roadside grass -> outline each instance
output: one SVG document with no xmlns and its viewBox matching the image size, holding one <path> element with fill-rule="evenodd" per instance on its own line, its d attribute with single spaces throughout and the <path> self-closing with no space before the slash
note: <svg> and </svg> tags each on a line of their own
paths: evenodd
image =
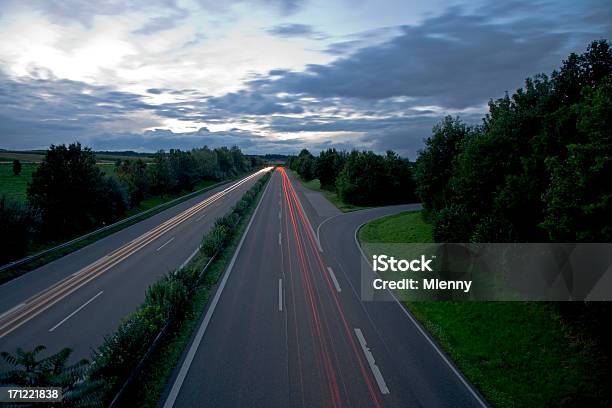
<svg viewBox="0 0 612 408">
<path fill-rule="evenodd" d="M 137 403 L 140 408 L 153 408 L 159 405 L 159 400 L 174 369 L 179 363 L 184 350 L 188 347 L 194 331 L 197 327 L 202 315 L 205 311 L 210 295 L 214 293 L 214 288 L 228 265 L 236 250 L 242 236 L 266 187 L 264 184 L 250 207 L 237 225 L 231 241 L 212 262 L 207 270 L 202 283 L 193 296 L 191 306 L 186 317 L 163 341 L 157 349 L 151 356 L 150 362 L 136 378 L 132 385 L 129 400 Z M 202 270 L 208 258 L 203 254 L 199 252 L 186 267 Z"/>
<path fill-rule="evenodd" d="M 518 302 L 480 302 L 424 301 L 407 303 L 407 307 L 431 334 L 464 374 L 479 390 L 492 406 L 499 407 L 590 407 L 609 406 L 609 378 L 605 364 L 601 362 L 597 348 L 588 335 L 565 323 L 561 318 L 556 303 Z M 406 212 L 375 220 L 363 226 L 359 232 L 359 239 L 363 242 L 432 242 L 432 227 L 423 220 L 421 212 Z"/>
<path fill-rule="evenodd" d="M 343 202 L 339 195 L 336 192 L 325 189 L 322 189 L 320 183 L 318 179 L 314 179 L 309 181 L 305 181 L 294 172 L 293 173 L 296 178 L 306 187 L 312 190 L 317 191 L 321 193 L 333 204 L 340 210 L 343 212 L 347 212 L 359 210 L 364 209 L 369 207 L 357 206 Z"/>
<path fill-rule="evenodd" d="M 364 242 L 382 242 L 386 243 L 421 242 L 428 243 L 433 241 L 433 232 L 431 226 L 424 220 L 420 211 L 405 212 L 373 220 L 362 227 L 359 233 L 360 240 Z"/>
</svg>

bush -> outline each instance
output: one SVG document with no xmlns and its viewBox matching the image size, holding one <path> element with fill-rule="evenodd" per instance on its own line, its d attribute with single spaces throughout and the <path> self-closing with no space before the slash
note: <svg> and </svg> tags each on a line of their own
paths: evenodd
<svg viewBox="0 0 612 408">
<path fill-rule="evenodd" d="M 212 257 L 216 254 L 222 249 L 229 238 L 229 231 L 226 226 L 220 225 L 216 225 L 211 231 L 204 236 L 201 247 L 201 252 L 208 257 Z"/>
<path fill-rule="evenodd" d="M 0 265 L 25 255 L 37 229 L 38 223 L 38 219 L 33 211 L 26 205 L 14 201 L 3 195 L 0 198 Z"/>
<path fill-rule="evenodd" d="M 240 218 L 239 215 L 234 212 L 230 212 L 230 213 L 218 219 L 215 223 L 216 226 L 222 226 L 226 227 L 230 231 L 234 229 L 238 223 Z"/>
</svg>

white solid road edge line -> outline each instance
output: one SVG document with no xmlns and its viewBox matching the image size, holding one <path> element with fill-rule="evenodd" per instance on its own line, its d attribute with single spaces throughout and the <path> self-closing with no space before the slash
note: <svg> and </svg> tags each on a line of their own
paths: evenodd
<svg viewBox="0 0 612 408">
<path fill-rule="evenodd" d="M 169 408 L 173 407 L 192 362 L 213 314 L 222 292 L 230 275 L 237 257 L 254 219 L 265 196 L 271 183 L 271 179 L 267 185 L 265 190 L 261 197 L 259 202 L 242 236 L 219 286 L 194 339 L 183 362 L 176 379 L 162 408 Z"/>
<path fill-rule="evenodd" d="M 372 353 L 368 347 L 364 336 L 362 332 L 359 328 L 355 328 L 354 330 L 368 363 L 377 383 L 381 393 L 384 394 L 389 394 L 389 390 L 386 384 L 378 366 L 376 365 L 374 357 Z"/>
<path fill-rule="evenodd" d="M 427 332 L 422 328 L 420 324 L 402 304 L 397 298 L 393 292 L 389 290 L 387 290 L 393 298 L 398 306 L 414 325 L 417 329 L 425 338 L 438 354 L 451 370 L 455 374 L 476 400 L 483 408 L 487 408 L 489 407 L 480 396 L 467 381 L 445 354 L 431 338 Z M 361 255 L 368 265 L 371 265 L 368 258 L 359 244 L 357 234 L 361 227 L 370 221 L 366 221 L 361 224 L 355 229 L 354 238 L 355 243 L 361 254 Z M 380 217 L 381 219 L 384 215 Z"/>
<path fill-rule="evenodd" d="M 50 329 L 49 328 L 49 332 L 53 332 L 54 330 L 65 322 L 76 314 L 86 306 L 102 294 L 104 291 L 102 290 L 70 314 Z"/>
<path fill-rule="evenodd" d="M 329 273 L 331 277 L 337 292 L 341 292 L 341 289 L 334 273 L 331 267 L 328 266 L 327 268 Z"/>
<path fill-rule="evenodd" d="M 279 279 L 279 285 L 278 289 L 279 297 L 278 305 L 279 311 L 283 312 L 282 311 L 283 298 L 282 283 L 282 279 Z"/>
</svg>

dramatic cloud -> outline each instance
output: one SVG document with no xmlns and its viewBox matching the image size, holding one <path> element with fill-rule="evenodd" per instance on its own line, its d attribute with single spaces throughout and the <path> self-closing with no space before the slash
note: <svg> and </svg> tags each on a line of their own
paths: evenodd
<svg viewBox="0 0 612 408">
<path fill-rule="evenodd" d="M 270 33 L 277 36 L 286 38 L 297 37 L 308 37 L 316 39 L 325 39 L 327 36 L 322 33 L 315 31 L 310 25 L 300 24 L 281 24 L 273 27 L 267 30 Z"/>
<path fill-rule="evenodd" d="M 526 76 L 552 70 L 571 49 L 571 40 L 576 40 L 576 33 L 553 30 L 543 25 L 541 20 L 498 22 L 494 20 L 494 16 L 464 14 L 461 9 L 455 8 L 438 17 L 428 18 L 421 25 L 401 27 L 401 34 L 387 42 L 363 48 L 348 56 L 326 65 L 311 65 L 303 72 L 290 72 L 277 79 L 266 81 L 259 81 L 257 90 L 261 92 L 285 92 L 311 95 L 318 97 L 351 97 L 369 99 L 381 99 L 399 96 L 417 98 L 421 104 L 461 108 L 482 104 L 489 98 L 502 95 L 521 86 Z M 594 33 L 579 33 L 585 43 Z M 340 43 L 340 49 L 347 43 Z"/>
<path fill-rule="evenodd" d="M 29 149 L 78 140 L 97 149 L 146 150 L 237 144 L 248 152 L 298 152 L 303 146 L 315 150 L 328 147 L 384 150 L 393 149 L 413 160 L 432 127 L 445 114 L 458 115 L 470 123 L 477 123 L 485 112 L 487 101 L 519 88 L 527 76 L 551 71 L 571 52 L 582 52 L 591 40 L 610 37 L 612 16 L 607 1 L 463 2 L 461 6 L 438 8 L 432 1 L 392 2 L 385 9 L 373 0 L 351 3 L 287 0 L 200 0 L 58 1 L 32 1 L 0 0 L 0 148 Z"/>
</svg>

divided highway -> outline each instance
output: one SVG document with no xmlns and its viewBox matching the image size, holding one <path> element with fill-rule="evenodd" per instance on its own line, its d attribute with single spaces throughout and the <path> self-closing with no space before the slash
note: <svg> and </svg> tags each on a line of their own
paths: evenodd
<svg viewBox="0 0 612 408">
<path fill-rule="evenodd" d="M 274 174 L 232 261 L 222 280 L 182 361 L 178 366 L 160 405 L 165 408 L 210 406 L 219 407 L 337 407 L 346 406 L 383 407 L 480 407 L 486 404 L 399 302 L 362 302 L 360 298 L 360 270 L 363 259 L 355 238 L 358 227 L 369 219 L 420 207 L 416 205 L 394 206 L 341 214 L 317 193 L 305 190 L 280 167 Z"/>
<path fill-rule="evenodd" d="M 124 317 L 136 308 L 144 299 L 146 288 L 164 274 L 183 264 L 195 253 L 205 232 L 211 228 L 217 218 L 223 216 L 260 177 L 265 170 L 261 170 L 235 182 L 218 187 L 127 228 L 0 286 L 0 350 L 12 351 L 17 347 L 29 349 L 40 344 L 47 346 L 49 352 L 55 352 L 64 347 L 70 347 L 74 349 L 73 359 L 87 357 L 101 342 L 104 336 L 112 333 Z"/>
</svg>

